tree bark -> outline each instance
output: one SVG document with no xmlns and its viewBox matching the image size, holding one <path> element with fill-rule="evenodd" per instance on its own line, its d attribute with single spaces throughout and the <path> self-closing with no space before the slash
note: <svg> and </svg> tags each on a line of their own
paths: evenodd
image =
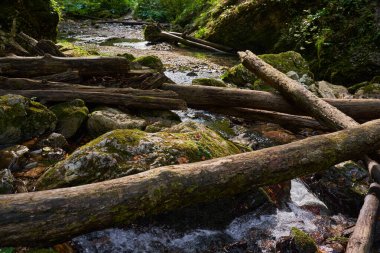
<svg viewBox="0 0 380 253">
<path fill-rule="evenodd" d="M 32 79 L 40 80 L 56 82 L 77 82 L 77 84 L 80 80 L 80 76 L 78 71 L 73 71 L 69 70 L 64 72 L 50 75 L 45 76 L 41 76 L 35 77 Z"/>
<path fill-rule="evenodd" d="M 244 108 L 238 108 L 236 107 L 230 108 L 210 107 L 204 109 L 212 112 L 217 113 L 225 115 L 237 117 L 249 121 L 260 121 L 273 123 L 281 125 L 286 127 L 297 128 L 309 128 L 323 130 L 328 130 L 328 128 L 322 125 L 317 121 L 311 117 L 294 115 L 268 111 L 252 109 Z"/>
<path fill-rule="evenodd" d="M 374 150 L 380 146 L 380 120 L 376 120 L 351 129 L 330 134 L 313 137 L 288 144 L 260 150 L 196 163 L 167 166 L 155 169 L 134 175 L 108 181 L 83 186 L 52 190 L 11 195 L 0 195 L 0 246 L 20 246 L 50 244 L 65 241 L 77 235 L 98 229 L 128 224 L 141 217 L 153 215 L 197 203 L 205 202 L 226 196 L 230 196 L 257 187 L 274 184 L 322 170 L 342 161 L 357 158 L 364 154 Z"/>
<path fill-rule="evenodd" d="M 121 57 L 69 57 L 65 58 L 59 57 L 55 57 L 50 55 L 46 55 L 42 57 L 8 57 L 0 58 L 0 75 L 11 77 L 29 77 L 44 76 L 64 72 L 70 70 L 77 70 L 81 76 L 91 76 L 114 75 L 128 73 L 130 66 L 129 61 Z"/>
<path fill-rule="evenodd" d="M 164 90 L 170 90 L 176 92 L 180 97 L 186 101 L 189 106 L 201 106 L 205 108 L 212 106 L 231 107 L 237 107 L 248 108 L 279 112 L 300 115 L 298 114 L 309 115 L 300 109 L 299 110 L 297 105 L 292 105 L 279 95 L 273 94 L 268 92 L 249 90 L 201 86 L 190 86 L 164 83 L 160 88 Z M 380 118 L 380 99 L 322 99 L 358 120 L 367 120 Z"/>
<path fill-rule="evenodd" d="M 85 91 L 96 92 L 101 92 L 109 94 L 112 93 L 116 93 L 137 96 L 159 97 L 164 98 L 179 98 L 178 94 L 172 91 L 158 90 L 144 90 L 129 88 L 107 88 L 100 86 L 92 86 L 76 84 L 69 83 L 55 82 L 46 81 L 45 79 L 41 80 L 37 80 L 24 78 L 12 78 L 0 77 L 0 89 L 9 90 L 66 90 L 74 92 L 76 91 L 81 92 Z"/>
<path fill-rule="evenodd" d="M 274 68 L 249 51 L 244 52 L 238 52 L 244 66 L 255 74 L 261 79 L 278 90 L 286 97 L 295 104 L 301 106 L 305 111 L 309 113 L 320 122 L 328 126 L 332 129 L 338 130 L 342 129 L 351 128 L 359 126 L 359 123 L 354 120 L 336 108 L 314 95 L 296 81 L 291 79 L 287 76 Z M 367 230 L 373 232 L 368 226 L 375 226 L 368 212 L 374 209 L 378 210 L 379 200 L 375 201 L 365 201 L 359 218 L 367 220 L 366 221 Z M 367 164 L 369 172 L 376 183 L 380 183 L 380 165 L 365 154 L 364 159 Z M 363 249 L 370 249 L 372 246 L 372 240 L 365 241 L 362 241 Z M 358 238 L 350 237 L 351 244 L 358 244 L 358 241 L 352 242 Z M 360 233 L 360 231 L 356 231 L 361 227 L 355 229 L 354 234 Z M 371 200 L 373 197 L 369 197 Z"/>
<path fill-rule="evenodd" d="M 73 90 L 75 91 L 65 90 L 0 90 L 0 95 L 13 94 L 21 95 L 27 97 L 36 97 L 44 101 L 57 102 L 62 102 L 77 99 L 82 99 L 88 103 L 92 103 L 101 104 L 131 107 L 137 108 L 169 110 L 183 110 L 187 108 L 185 101 L 178 99 L 161 97 L 143 96 L 139 96 L 126 94 L 108 93 L 103 92 L 85 91 Z"/>
<path fill-rule="evenodd" d="M 369 194 L 365 198 L 363 207 L 360 212 L 353 234 L 351 236 L 346 249 L 346 253 L 371 253 L 371 246 L 373 243 L 375 228 L 375 226 L 377 219 L 379 204 L 380 189 L 380 185 L 373 183 L 370 188 Z"/>
</svg>

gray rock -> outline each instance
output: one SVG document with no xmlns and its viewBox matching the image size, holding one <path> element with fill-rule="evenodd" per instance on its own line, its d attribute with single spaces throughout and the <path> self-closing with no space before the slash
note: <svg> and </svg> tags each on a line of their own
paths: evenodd
<svg viewBox="0 0 380 253">
<path fill-rule="evenodd" d="M 51 133 L 49 136 L 39 141 L 36 146 L 38 148 L 48 147 L 55 148 L 63 148 L 68 146 L 68 143 L 66 139 L 62 134 L 56 133 Z"/>
<path fill-rule="evenodd" d="M 173 127 L 164 132 L 150 133 L 135 129 L 127 129 L 115 130 L 107 133 L 92 141 L 74 152 L 66 159 L 56 164 L 50 168 L 41 176 L 37 183 L 37 189 L 49 189 L 84 184 L 134 174 L 154 168 L 166 165 L 194 162 L 219 157 L 240 153 L 240 149 L 231 142 L 224 139 L 218 134 L 202 125 L 190 122 L 186 122 Z"/>
<path fill-rule="evenodd" d="M 354 96 L 356 98 L 371 98 L 380 99 L 380 84 L 378 83 L 371 83 L 357 90 Z"/>
<path fill-rule="evenodd" d="M 0 170 L 0 194 L 10 194 L 14 193 L 14 187 L 15 179 L 12 174 L 10 170 L 6 169 L 2 169 L 4 170 Z"/>
<path fill-rule="evenodd" d="M 352 95 L 351 95 L 346 87 L 338 85 L 335 85 L 325 81 L 320 81 L 313 84 L 309 89 L 313 92 L 318 96 L 324 98 L 336 98 L 341 99 L 348 98 L 352 98 Z"/>
<path fill-rule="evenodd" d="M 25 166 L 28 162 L 28 157 L 29 149 L 25 146 L 20 145 L 16 145 L 5 149 L 0 150 L 0 169 L 8 169 L 14 172 L 14 171 L 18 171 L 24 169 Z"/>
<path fill-rule="evenodd" d="M 75 100 L 68 102 L 58 104 L 48 108 L 57 116 L 58 120 L 56 131 L 61 134 L 66 138 L 69 138 L 75 135 L 78 130 L 87 118 L 89 111 L 85 104 L 83 100 L 79 99 L 75 99 Z"/>
<path fill-rule="evenodd" d="M 105 107 L 91 113 L 87 122 L 87 126 L 89 133 L 93 136 L 99 136 L 107 132 L 117 129 L 142 129 L 146 127 L 147 123 L 144 119 L 134 116 L 128 114 L 116 109 Z"/>
</svg>

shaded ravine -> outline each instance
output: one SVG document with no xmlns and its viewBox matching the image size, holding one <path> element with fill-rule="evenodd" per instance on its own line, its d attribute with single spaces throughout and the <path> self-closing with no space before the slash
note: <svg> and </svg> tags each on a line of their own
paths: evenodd
<svg viewBox="0 0 380 253">
<path fill-rule="evenodd" d="M 150 226 L 138 225 L 132 228 L 118 229 L 110 229 L 91 233 L 74 238 L 73 242 L 80 252 L 274 252 L 277 241 L 284 236 L 288 236 L 292 227 L 296 227 L 311 234 L 315 238 L 322 238 L 324 233 L 330 228 L 339 229 L 352 225 L 353 221 L 341 215 L 329 216 L 326 206 L 311 193 L 306 188 L 300 181 L 292 180 L 291 199 L 283 208 L 276 209 L 274 213 L 265 213 L 265 210 L 257 210 L 234 219 L 222 229 L 211 229 L 200 226 L 186 231 L 179 231 L 169 225 Z M 161 59 L 166 68 L 165 74 L 176 83 L 190 84 L 193 79 L 203 77 L 219 78 L 225 69 L 235 64 L 239 60 L 234 57 L 228 57 L 199 50 L 176 48 L 168 44 L 150 45 L 143 40 L 142 31 L 143 27 L 139 26 L 130 27 L 114 24 L 99 24 L 93 25 L 89 22 L 81 22 L 67 21 L 60 25 L 61 36 L 71 39 L 76 44 L 89 49 L 95 49 L 102 54 L 114 55 L 128 53 L 138 56 L 149 55 L 156 55 Z M 219 132 L 225 137 L 236 142 L 251 146 L 255 149 L 272 145 L 271 140 L 259 134 L 245 132 L 241 127 L 230 122 L 232 133 Z M 226 117 L 197 110 L 190 109 L 176 112 L 180 116 L 182 121 L 196 121 L 206 125 L 211 125 L 215 122 L 229 121 Z M 334 252 L 332 248 L 325 246 L 319 246 L 323 252 Z"/>
</svg>

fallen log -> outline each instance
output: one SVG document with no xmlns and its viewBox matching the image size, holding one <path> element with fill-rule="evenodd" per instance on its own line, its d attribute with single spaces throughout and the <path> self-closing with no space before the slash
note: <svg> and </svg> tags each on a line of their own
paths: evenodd
<svg viewBox="0 0 380 253">
<path fill-rule="evenodd" d="M 78 71 L 73 71 L 69 70 L 64 72 L 50 75 L 46 76 L 43 76 L 33 77 L 33 79 L 40 80 L 56 82 L 79 82 L 80 80 L 80 76 Z"/>
<path fill-rule="evenodd" d="M 205 108 L 212 106 L 249 108 L 269 111 L 273 111 L 297 115 L 307 115 L 307 113 L 299 109 L 297 105 L 292 105 L 279 95 L 261 91 L 214 87 L 181 85 L 166 83 L 157 88 L 165 90 L 170 90 L 176 92 L 181 98 L 185 100 L 190 107 L 195 106 L 201 106 Z M 325 101 L 358 120 L 367 120 L 380 118 L 380 99 L 323 99 Z"/>
<path fill-rule="evenodd" d="M 130 64 L 127 59 L 120 57 L 55 57 L 50 55 L 46 55 L 42 57 L 8 57 L 0 58 L 0 75 L 11 77 L 29 77 L 44 76 L 64 72 L 70 70 L 77 70 L 81 76 L 95 76 L 114 75 L 127 73 L 130 68 Z"/>
<path fill-rule="evenodd" d="M 294 115 L 268 111 L 260 110 L 245 108 L 235 108 L 237 107 L 230 108 L 210 107 L 204 109 L 212 112 L 217 113 L 229 116 L 237 117 L 249 121 L 260 121 L 273 123 L 281 125 L 286 127 L 297 128 L 309 128 L 323 130 L 328 130 L 328 128 L 322 125 L 317 121 L 311 117 Z"/>
<path fill-rule="evenodd" d="M 22 32 L 21 32 L 17 34 L 16 39 L 17 42 L 31 54 L 29 55 L 38 55 L 43 56 L 44 54 L 44 52 L 40 49 L 35 46 L 38 44 L 38 41 L 26 34 Z"/>
<path fill-rule="evenodd" d="M 78 91 L 78 92 L 82 91 L 101 92 L 109 94 L 112 93 L 116 93 L 137 96 L 159 97 L 166 98 L 179 98 L 178 94 L 172 91 L 156 90 L 144 90 L 129 88 L 107 88 L 100 86 L 92 86 L 76 84 L 68 83 L 56 82 L 52 82 L 44 80 L 38 80 L 23 78 L 14 78 L 0 77 L 0 89 L 7 90 L 68 90 L 73 92 Z"/>
<path fill-rule="evenodd" d="M 336 108 L 316 96 L 297 82 L 271 66 L 249 51 L 245 52 L 238 52 L 244 66 L 265 82 L 279 90 L 284 96 L 297 105 L 300 105 L 305 111 L 309 113 L 321 123 L 333 129 L 337 130 L 356 127 L 360 124 Z M 379 201 L 365 201 L 358 220 L 366 220 L 367 230 L 372 230 L 367 226 L 374 226 L 370 217 L 368 211 L 375 209 L 378 210 Z M 376 183 L 380 183 L 380 165 L 365 154 L 364 159 L 367 164 L 368 170 L 372 178 Z M 372 241 L 370 240 L 360 242 L 361 245 L 366 245 L 361 247 L 361 251 L 354 251 L 360 253 L 369 253 L 372 246 Z M 358 238 L 350 238 L 351 244 L 358 243 L 357 241 L 353 242 L 351 241 Z M 355 231 L 354 230 L 354 234 L 360 233 Z"/>
<path fill-rule="evenodd" d="M 176 36 L 179 36 L 187 40 L 193 41 L 197 43 L 206 45 L 223 51 L 228 52 L 233 52 L 234 50 L 233 48 L 222 45 L 204 40 L 202 39 L 195 38 L 184 33 L 170 32 L 169 33 Z"/>
<path fill-rule="evenodd" d="M 380 190 L 380 184 L 373 183 L 370 187 L 369 192 L 364 201 L 364 205 L 360 212 L 359 217 L 356 224 L 353 232 L 351 236 L 346 249 L 346 253 L 347 253 L 373 252 L 371 247 L 374 239 L 375 225 L 377 221 L 379 204 Z"/>
<path fill-rule="evenodd" d="M 376 120 L 351 129 L 330 134 L 313 137 L 288 144 L 255 151 L 196 163 L 167 166 L 155 169 L 134 175 L 108 181 L 76 187 L 10 195 L 0 195 L 0 246 L 20 246 L 50 244 L 65 241 L 73 237 L 90 231 L 132 223 L 138 218 L 156 214 L 197 203 L 204 202 L 247 191 L 255 187 L 275 184 L 319 171 L 345 160 L 358 158 L 363 154 L 370 152 L 380 147 L 380 120 Z"/>
<path fill-rule="evenodd" d="M 185 101 L 178 99 L 161 97 L 143 96 L 139 96 L 127 94 L 107 93 L 103 92 L 85 91 L 76 90 L 72 91 L 68 90 L 0 90 L 0 95 L 13 94 L 21 95 L 30 98 L 35 97 L 48 102 L 63 102 L 75 99 L 81 99 L 88 103 L 122 106 L 138 108 L 170 110 L 183 110 L 187 108 Z"/>
<path fill-rule="evenodd" d="M 45 54 L 42 55 L 49 54 L 53 56 L 62 57 L 66 57 L 58 48 L 52 41 L 48 40 L 40 40 L 35 46 Z"/>
</svg>

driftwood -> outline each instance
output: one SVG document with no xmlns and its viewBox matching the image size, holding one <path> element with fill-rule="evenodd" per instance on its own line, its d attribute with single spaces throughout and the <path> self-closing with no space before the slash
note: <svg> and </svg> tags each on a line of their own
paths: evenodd
<svg viewBox="0 0 380 253">
<path fill-rule="evenodd" d="M 232 116 L 247 120 L 248 121 L 260 121 L 273 123 L 288 127 L 295 128 L 308 128 L 324 130 L 328 130 L 328 128 L 322 125 L 317 121 L 311 117 L 294 115 L 287 114 L 275 112 L 260 110 L 245 108 L 227 108 L 213 107 L 209 107 L 204 109 L 212 112 L 230 116 Z M 203 109 L 202 107 L 198 109 Z"/>
<path fill-rule="evenodd" d="M 90 76 L 113 75 L 126 73 L 130 70 L 130 65 L 128 60 L 121 57 L 71 57 L 73 58 L 55 57 L 50 55 L 46 55 L 42 57 L 8 57 L 0 58 L 0 75 L 11 77 L 31 77 L 51 75 L 71 70 L 77 70 L 81 76 Z"/>
<path fill-rule="evenodd" d="M 247 191 L 256 187 L 274 184 L 316 172 L 345 160 L 358 158 L 363 154 L 373 151 L 380 146 L 380 120 L 376 120 L 351 129 L 330 134 L 313 137 L 283 145 L 260 150 L 196 163 L 175 165 L 163 167 L 118 179 L 77 187 L 10 195 L 0 195 L 0 246 L 40 245 L 65 241 L 77 235 L 94 230 L 121 225 L 130 224 L 140 217 L 161 213 L 181 207 L 197 203 L 204 202 Z"/>
<path fill-rule="evenodd" d="M 298 115 L 298 114 L 309 115 L 296 107 L 280 96 L 272 93 L 260 91 L 227 88 L 200 86 L 195 86 L 181 85 L 165 83 L 160 88 L 164 90 L 170 90 L 179 94 L 180 98 L 185 100 L 189 106 L 201 106 L 204 108 L 219 106 L 228 107 L 236 107 L 258 109 L 262 110 L 280 112 Z M 367 120 L 380 118 L 380 99 L 325 99 L 323 100 L 336 107 L 340 110 L 358 120 Z"/>
<path fill-rule="evenodd" d="M 38 80 L 23 78 L 12 78 L 0 77 L 0 89 L 7 90 L 69 90 L 73 92 L 89 91 L 94 92 L 100 92 L 107 93 L 111 95 L 110 93 L 114 93 L 130 95 L 137 96 L 158 97 L 167 98 L 179 98 L 178 94 L 172 91 L 156 90 L 144 90 L 129 88 L 107 88 L 100 86 L 90 86 L 77 84 L 57 82 L 52 82 L 44 80 Z"/>
<path fill-rule="evenodd" d="M 184 33 L 170 32 L 169 32 L 170 34 L 181 37 L 184 39 L 188 40 L 211 47 L 225 52 L 233 52 L 234 50 L 233 48 L 222 45 L 204 40 L 202 39 L 195 38 Z"/>
<path fill-rule="evenodd" d="M 287 98 L 294 103 L 301 106 L 305 111 L 309 113 L 320 122 L 329 127 L 336 130 L 356 127 L 360 124 L 333 106 L 327 103 L 310 92 L 296 81 L 291 79 L 284 74 L 274 68 L 249 51 L 244 52 L 238 52 L 244 66 L 264 81 L 279 90 Z M 366 225 L 373 226 L 369 211 L 378 209 L 379 201 L 365 201 L 358 219 L 359 221 L 366 220 Z M 364 155 L 364 159 L 367 163 L 369 172 L 376 183 L 380 183 L 380 165 L 369 157 Z M 348 252 L 367 253 L 372 246 L 373 241 L 369 240 L 360 242 L 357 241 L 353 242 L 351 241 L 359 239 L 350 237 L 349 245 L 361 245 L 361 247 L 356 247 L 354 251 L 346 251 Z M 354 231 L 354 235 L 360 232 Z M 371 227 L 366 230 L 372 231 Z"/>
<path fill-rule="evenodd" d="M 365 198 L 363 207 L 360 212 L 355 228 L 351 236 L 346 249 L 346 253 L 371 252 L 371 247 L 373 242 L 375 230 L 375 225 L 377 221 L 379 204 L 380 188 L 380 184 L 373 183 L 370 188 L 369 193 Z"/>
<path fill-rule="evenodd" d="M 148 109 L 177 110 L 183 110 L 187 108 L 185 101 L 178 99 L 161 97 L 143 96 L 139 96 L 127 94 L 108 93 L 91 91 L 89 90 L 84 91 L 76 90 L 73 91 L 69 90 L 0 90 L 0 95 L 13 94 L 21 95 L 27 97 L 36 97 L 42 100 L 52 102 L 62 102 L 77 99 L 83 99 L 85 102 L 90 103 L 113 105 Z"/>
</svg>

